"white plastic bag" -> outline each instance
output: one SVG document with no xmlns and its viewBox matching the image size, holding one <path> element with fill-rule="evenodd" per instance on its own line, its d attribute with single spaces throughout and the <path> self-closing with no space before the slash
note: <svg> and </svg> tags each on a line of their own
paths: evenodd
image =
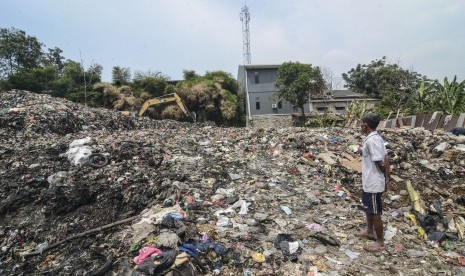
<svg viewBox="0 0 465 276">
<path fill-rule="evenodd" d="M 91 142 L 91 137 L 86 137 L 86 138 L 75 140 L 71 143 L 70 142 L 69 148 L 79 147 L 84 145 L 90 142 Z"/>
<path fill-rule="evenodd" d="M 84 145 L 92 141 L 90 137 L 86 137 L 86 138 L 75 140 L 69 145 L 69 150 L 64 154 L 69 158 L 67 159 L 73 163 L 71 164 L 77 165 L 81 165 L 85 164 L 88 160 L 89 156 L 92 154 L 91 147 Z"/>
<path fill-rule="evenodd" d="M 81 165 L 85 164 L 88 160 L 89 157 L 92 153 L 91 148 L 87 146 L 84 146 L 80 147 L 70 148 L 66 153 L 68 160 L 72 162 L 72 164 L 77 165 Z"/>
</svg>

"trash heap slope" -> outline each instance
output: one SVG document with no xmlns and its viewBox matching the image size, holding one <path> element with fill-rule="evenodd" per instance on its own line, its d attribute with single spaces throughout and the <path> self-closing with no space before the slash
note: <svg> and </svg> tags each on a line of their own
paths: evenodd
<svg viewBox="0 0 465 276">
<path fill-rule="evenodd" d="M 358 156 L 353 153 L 352 146 L 361 143 L 363 138 L 356 129 L 313 129 L 292 127 L 279 129 L 223 128 L 213 126 L 126 117 L 109 110 L 88 108 L 62 99 L 20 91 L 0 95 L 0 132 L 3 138 L 0 144 L 0 236 L 1 244 L 0 275 L 23 275 L 48 271 L 52 275 L 75 275 L 115 273 L 120 275 L 134 271 L 135 275 L 150 275 L 140 267 L 155 266 L 150 258 L 136 267 L 134 258 L 143 255 L 139 248 L 163 249 L 167 261 L 170 253 L 190 252 L 188 263 L 196 265 L 196 273 L 234 275 L 297 275 L 317 271 L 323 275 L 368 274 L 390 275 L 394 273 L 406 275 L 448 273 L 454 275 L 465 273 L 464 244 L 461 222 L 465 214 L 464 157 L 465 139 L 442 132 L 432 133 L 422 129 L 381 131 L 391 157 L 392 175 L 389 191 L 384 194 L 386 251 L 379 253 L 364 252 L 363 247 L 367 242 L 353 235 L 364 226 L 364 214 L 358 209 L 361 190 Z M 69 157 L 70 143 L 90 137 L 85 146 L 97 158 L 89 163 L 85 161 L 75 163 Z M 407 187 L 408 180 L 418 194 L 423 213 L 413 210 Z M 188 246 L 197 246 L 198 256 L 194 257 Z M 78 236 L 94 228 L 93 233 Z"/>
</svg>

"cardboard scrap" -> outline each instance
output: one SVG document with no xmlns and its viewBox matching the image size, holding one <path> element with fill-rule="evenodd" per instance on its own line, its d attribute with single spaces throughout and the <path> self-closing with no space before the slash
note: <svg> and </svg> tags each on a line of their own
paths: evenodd
<svg viewBox="0 0 465 276">
<path fill-rule="evenodd" d="M 342 156 L 347 159 L 351 161 L 355 159 L 352 155 L 349 154 L 344 152 L 343 154 L 342 152 Z"/>
<path fill-rule="evenodd" d="M 359 156 L 358 158 L 351 160 L 343 158 L 339 159 L 340 164 L 345 167 L 356 171 L 359 173 L 363 172 L 362 171 L 362 164 L 361 159 Z"/>
<path fill-rule="evenodd" d="M 330 165 L 332 165 L 336 164 L 335 158 L 336 159 L 338 158 L 331 152 L 322 152 L 317 155 L 317 158 L 321 159 L 325 162 Z"/>
</svg>

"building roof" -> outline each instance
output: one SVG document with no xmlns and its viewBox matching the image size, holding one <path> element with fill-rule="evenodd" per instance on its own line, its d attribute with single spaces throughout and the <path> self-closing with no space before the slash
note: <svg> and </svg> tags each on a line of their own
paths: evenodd
<svg viewBox="0 0 465 276">
<path fill-rule="evenodd" d="M 240 65 L 240 66 L 245 68 L 246 69 L 273 69 L 278 68 L 282 65 L 278 64 L 261 64 L 263 65 L 257 64 L 251 64 L 247 65 Z"/>
<path fill-rule="evenodd" d="M 366 96 L 360 93 L 355 92 L 348 90 L 332 90 L 332 98 L 365 98 Z"/>
</svg>

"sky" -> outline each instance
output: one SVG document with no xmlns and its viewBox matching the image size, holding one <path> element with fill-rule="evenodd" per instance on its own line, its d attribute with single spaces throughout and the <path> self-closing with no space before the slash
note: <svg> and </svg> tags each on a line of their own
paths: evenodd
<svg viewBox="0 0 465 276">
<path fill-rule="evenodd" d="M 247 4 L 250 14 L 250 47 L 252 64 L 279 64 L 289 61 L 307 63 L 324 68 L 338 77 L 358 64 L 365 64 L 385 56 L 391 62 L 434 79 L 453 78 L 456 74 L 459 80 L 465 80 L 465 1 L 460 0 L 237 0 L 69 0 L 0 0 L 0 27 L 20 29 L 35 37 L 49 48 L 59 47 L 65 58 L 83 62 L 85 68 L 96 62 L 103 66 L 102 80 L 111 82 L 111 71 L 114 66 L 128 67 L 131 71 L 160 72 L 174 81 L 183 78 L 183 70 L 194 70 L 201 75 L 209 71 L 225 70 L 237 78 L 238 65 L 243 64 L 243 37 L 240 13 L 243 6 Z"/>
</svg>

